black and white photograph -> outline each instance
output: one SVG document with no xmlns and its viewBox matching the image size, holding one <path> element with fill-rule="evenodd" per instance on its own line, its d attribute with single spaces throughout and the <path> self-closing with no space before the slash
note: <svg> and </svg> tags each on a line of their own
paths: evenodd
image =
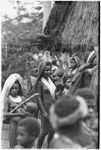
<svg viewBox="0 0 101 150">
<path fill-rule="evenodd" d="M 1 3 L 1 55 L 1 98 L 0 103 L 1 141 L 1 148 L 4 149 L 100 149 L 100 10 L 101 6 L 100 1 L 79 1 L 33 0 L 3 0 Z"/>
</svg>

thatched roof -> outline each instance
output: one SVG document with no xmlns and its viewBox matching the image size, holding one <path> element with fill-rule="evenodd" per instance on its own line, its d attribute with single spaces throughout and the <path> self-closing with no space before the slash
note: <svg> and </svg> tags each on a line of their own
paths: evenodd
<svg viewBox="0 0 101 150">
<path fill-rule="evenodd" d="M 63 26 L 64 20 L 65 22 L 65 17 L 69 12 L 70 9 L 72 5 L 71 4 L 75 2 L 68 2 L 56 1 L 54 6 L 49 17 L 48 21 L 44 30 L 44 34 L 40 35 L 38 35 L 37 40 L 39 42 L 39 46 L 45 50 L 45 49 L 53 51 L 51 50 L 55 48 L 53 47 L 57 47 L 57 43 L 59 45 L 61 43 L 61 39 L 59 35 L 61 30 Z M 42 44 L 45 43 L 44 45 Z"/>
<path fill-rule="evenodd" d="M 46 35 L 50 35 L 51 38 L 53 43 L 52 45 L 56 45 L 58 43 L 62 43 L 62 45 L 70 45 L 70 47 L 74 47 L 78 45 L 85 45 L 88 47 L 94 45 L 92 46 L 98 45 L 98 38 L 99 14 L 99 2 L 85 1 L 79 2 L 81 1 L 76 2 L 66 1 L 56 1 L 54 6 L 49 17 L 48 21 L 44 30 L 44 32 Z"/>
<path fill-rule="evenodd" d="M 50 15 L 48 21 L 44 30 L 44 32 L 47 36 L 47 33 L 49 35 L 54 34 L 52 33 L 56 30 L 60 31 L 58 30 L 61 29 L 66 19 L 66 16 L 70 14 L 69 13 L 71 8 L 76 2 L 66 1 L 56 1 L 54 5 Z"/>
</svg>

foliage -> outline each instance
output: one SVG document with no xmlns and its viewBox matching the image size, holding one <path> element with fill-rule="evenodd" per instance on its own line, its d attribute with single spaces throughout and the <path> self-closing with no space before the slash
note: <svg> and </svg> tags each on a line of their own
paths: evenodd
<svg viewBox="0 0 101 150">
<path fill-rule="evenodd" d="M 36 45 L 35 47 L 34 41 L 37 34 L 42 32 L 42 24 L 43 12 L 39 10 L 43 9 L 42 8 L 42 4 L 44 3 L 40 3 L 40 5 L 36 7 L 33 4 L 33 9 L 34 9 L 38 10 L 36 11 L 30 12 L 32 13 L 27 12 L 25 7 L 21 5 L 20 9 L 20 13 L 18 13 L 17 17 L 16 17 L 12 19 L 9 16 L 5 15 L 2 24 L 2 85 L 4 84 L 5 80 L 10 74 L 15 72 L 21 74 L 23 77 L 25 74 L 26 70 L 25 65 L 27 60 L 32 61 L 33 57 L 33 53 L 37 51 L 38 47 Z M 15 8 L 18 12 L 18 7 L 16 3 Z M 6 43 L 6 48 L 5 46 Z"/>
</svg>

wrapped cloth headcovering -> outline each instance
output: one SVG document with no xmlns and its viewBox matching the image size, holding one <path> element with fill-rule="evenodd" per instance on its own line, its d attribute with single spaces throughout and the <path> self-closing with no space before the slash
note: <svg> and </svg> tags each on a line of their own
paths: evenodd
<svg viewBox="0 0 101 150">
<path fill-rule="evenodd" d="M 88 113 L 88 110 L 87 105 L 85 101 L 82 97 L 78 96 L 77 95 L 76 100 L 80 103 L 78 108 L 72 113 L 65 117 L 60 118 L 55 112 L 55 105 L 52 105 L 50 109 L 50 121 L 52 125 L 53 128 L 56 129 L 60 127 L 60 126 L 67 125 L 72 125 L 73 124 L 80 119 L 82 119 L 86 117 Z"/>
<path fill-rule="evenodd" d="M 43 56 L 43 61 L 51 61 L 49 62 L 53 61 L 51 59 L 50 52 L 49 51 L 45 51 L 44 55 Z"/>
<path fill-rule="evenodd" d="M 78 56 L 75 56 L 71 58 L 71 60 L 75 60 L 75 61 L 77 65 L 77 67 L 80 67 L 80 60 Z"/>
<path fill-rule="evenodd" d="M 1 107 L 3 111 L 5 101 L 9 93 L 12 86 L 14 85 L 15 81 L 17 81 L 18 80 L 21 86 L 22 90 L 23 90 L 22 78 L 19 74 L 16 73 L 12 74 L 7 78 L 7 79 L 4 84 L 4 86 L 1 92 Z"/>
</svg>

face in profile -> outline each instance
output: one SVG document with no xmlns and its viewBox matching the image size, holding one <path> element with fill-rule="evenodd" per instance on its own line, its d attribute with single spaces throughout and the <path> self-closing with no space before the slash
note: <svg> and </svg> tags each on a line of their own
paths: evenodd
<svg viewBox="0 0 101 150">
<path fill-rule="evenodd" d="M 34 137 L 30 135 L 29 134 L 26 130 L 26 127 L 22 126 L 18 126 L 18 134 L 17 139 L 18 145 L 20 145 L 24 147 L 25 148 L 26 148 L 33 144 L 34 140 Z"/>
<path fill-rule="evenodd" d="M 94 113 L 94 108 L 89 106 L 88 109 L 89 118 L 90 117 L 92 117 Z"/>
<path fill-rule="evenodd" d="M 18 96 L 19 91 L 20 89 L 20 85 L 18 83 L 14 83 L 14 84 L 10 90 L 10 94 L 14 97 Z"/>
</svg>

